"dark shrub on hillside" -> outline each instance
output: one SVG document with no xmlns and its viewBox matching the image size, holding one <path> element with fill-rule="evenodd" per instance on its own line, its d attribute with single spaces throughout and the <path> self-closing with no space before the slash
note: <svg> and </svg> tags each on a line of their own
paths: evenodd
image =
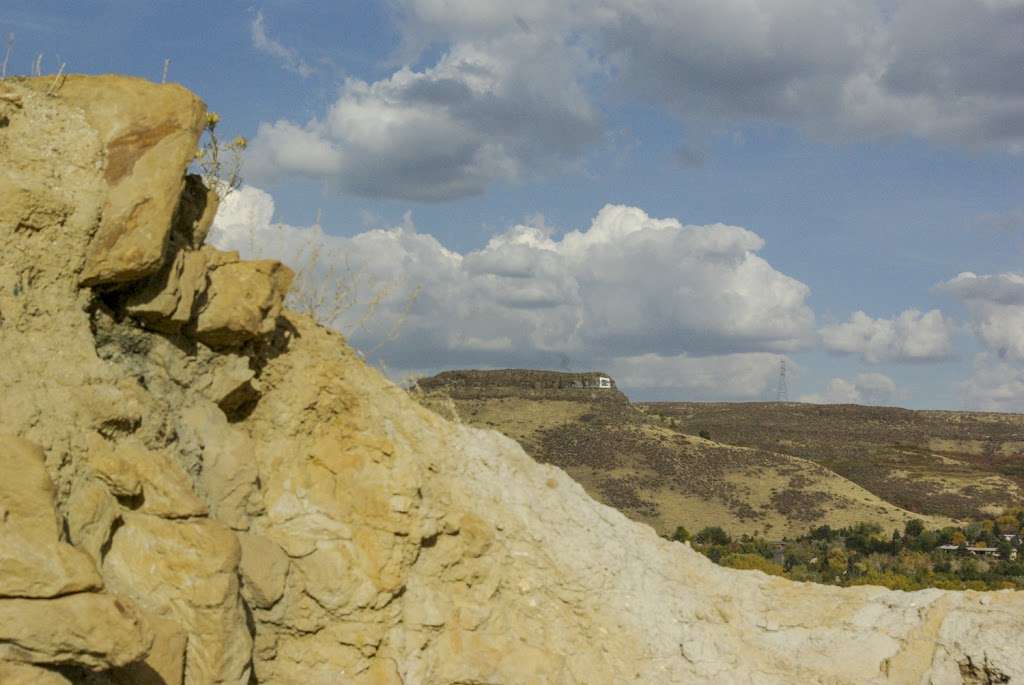
<svg viewBox="0 0 1024 685">
<path fill-rule="evenodd" d="M 925 529 L 924 522 L 919 519 L 910 519 L 905 525 L 905 535 L 909 538 L 915 538 L 921 535 Z"/>
<path fill-rule="evenodd" d="M 723 545 L 728 545 L 731 541 L 731 537 L 721 527 L 715 526 L 710 526 L 704 528 L 698 532 L 694 539 L 698 543 L 702 544 Z"/>
</svg>

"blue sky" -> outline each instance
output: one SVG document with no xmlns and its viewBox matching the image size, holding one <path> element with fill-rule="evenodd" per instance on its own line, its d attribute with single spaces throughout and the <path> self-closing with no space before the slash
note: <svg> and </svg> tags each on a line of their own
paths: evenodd
<svg viewBox="0 0 1024 685">
<path fill-rule="evenodd" d="M 296 260 L 313 234 L 328 247 L 308 280 L 328 290 L 340 264 L 362 283 L 358 300 L 336 323 L 395 377 L 469 365 L 607 369 L 634 398 L 754 400 L 773 395 L 780 360 L 788 362 L 791 399 L 876 402 L 923 408 L 1024 410 L 1024 3 L 1019 0 L 815 0 L 613 0 L 503 3 L 492 0 L 407 0 L 323 3 L 8 2 L 0 11 L 0 32 L 15 34 L 7 73 L 26 74 L 40 53 L 44 72 L 122 72 L 159 80 L 165 57 L 170 59 L 169 78 L 196 91 L 222 118 L 221 133 L 247 136 L 246 187 L 227 198 L 216 239 L 243 249 L 260 235 L 261 251 Z M 371 321 L 360 326 L 368 300 L 382 294 Z"/>
</svg>

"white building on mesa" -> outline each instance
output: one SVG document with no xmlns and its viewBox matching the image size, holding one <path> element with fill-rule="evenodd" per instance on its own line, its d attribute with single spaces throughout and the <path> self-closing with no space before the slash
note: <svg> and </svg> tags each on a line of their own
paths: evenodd
<svg viewBox="0 0 1024 685">
<path fill-rule="evenodd" d="M 610 389 L 612 386 L 610 378 L 605 376 L 598 376 L 598 388 L 606 388 Z"/>
</svg>

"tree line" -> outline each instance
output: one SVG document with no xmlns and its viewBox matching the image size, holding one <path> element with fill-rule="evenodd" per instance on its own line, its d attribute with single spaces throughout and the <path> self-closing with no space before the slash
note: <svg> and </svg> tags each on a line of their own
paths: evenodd
<svg viewBox="0 0 1024 685">
<path fill-rule="evenodd" d="M 795 538 L 772 541 L 748 534 L 735 538 L 719 526 L 705 527 L 693 536 L 681 525 L 669 537 L 680 542 L 690 542 L 693 548 L 720 565 L 740 569 L 754 569 L 795 580 L 847 586 L 876 585 L 907 591 L 934 587 L 953 590 L 981 590 L 1024 589 L 1024 509 L 970 522 L 964 526 L 929 530 L 920 519 L 911 519 L 903 529 L 886 532 L 880 525 L 865 522 L 841 528 L 823 525 Z"/>
</svg>

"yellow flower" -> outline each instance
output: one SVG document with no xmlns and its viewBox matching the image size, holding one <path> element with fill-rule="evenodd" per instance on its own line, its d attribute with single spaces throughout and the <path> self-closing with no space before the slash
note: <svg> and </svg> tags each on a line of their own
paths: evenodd
<svg viewBox="0 0 1024 685">
<path fill-rule="evenodd" d="M 215 112 L 209 112 L 207 115 L 207 126 L 211 128 L 217 125 L 220 119 L 219 115 Z"/>
<path fill-rule="evenodd" d="M 242 136 L 237 136 L 232 142 L 232 146 L 238 149 L 243 150 L 247 147 L 247 139 Z"/>
<path fill-rule="evenodd" d="M 201 159 L 205 156 L 206 152 L 206 150 L 202 148 L 198 148 L 200 149 L 197 149 L 194 155 L 194 159 Z"/>
</svg>

